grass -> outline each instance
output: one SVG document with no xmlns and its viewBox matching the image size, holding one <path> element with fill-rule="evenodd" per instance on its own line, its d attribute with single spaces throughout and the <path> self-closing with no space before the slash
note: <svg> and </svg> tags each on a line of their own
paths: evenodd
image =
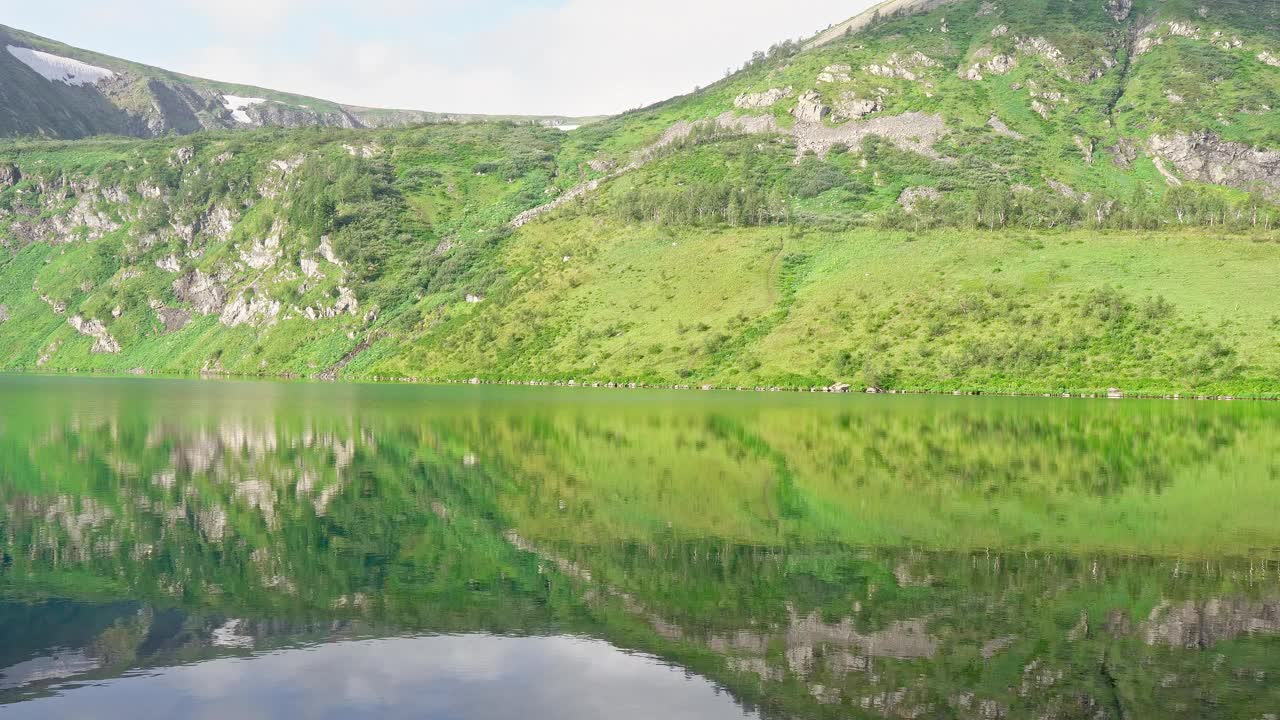
<svg viewBox="0 0 1280 720">
<path fill-rule="evenodd" d="M 536 225 L 517 237 L 502 259 L 513 271 L 509 287 L 480 306 L 445 313 L 436 325 L 409 341 L 389 340 L 349 369 L 355 376 L 632 381 L 678 384 L 825 386 L 837 380 L 905 390 L 1015 392 L 1104 392 L 1110 387 L 1151 394 L 1203 393 L 1275 396 L 1280 344 L 1273 322 L 1280 310 L 1263 300 L 1280 246 L 1229 235 L 1128 233 L 1003 233 L 807 232 L 786 228 L 700 229 L 624 226 L 580 218 Z"/>
</svg>

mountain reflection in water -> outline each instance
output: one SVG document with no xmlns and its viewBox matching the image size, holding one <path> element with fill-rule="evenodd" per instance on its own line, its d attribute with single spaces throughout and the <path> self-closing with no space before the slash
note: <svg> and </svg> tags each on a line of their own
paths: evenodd
<svg viewBox="0 0 1280 720">
<path fill-rule="evenodd" d="M 1266 718 L 1280 709 L 1280 410 L 1260 404 L 1101 403 L 952 398 L 857 398 L 100 380 L 0 378 L 0 700 L 14 716 L 224 716 L 523 718 L 653 717 Z"/>
<path fill-rule="evenodd" d="M 90 685 L 40 701 L 12 706 L 5 713 L 14 717 L 122 717 L 163 720 L 186 717 L 429 718 L 481 717 L 497 719 L 554 718 L 585 720 L 597 718 L 699 720 L 706 718 L 740 718 L 748 716 L 709 682 L 649 658 L 623 652 L 603 642 L 563 637 L 503 637 L 469 635 L 361 640 L 336 640 L 322 645 L 176 666 Z"/>
</svg>

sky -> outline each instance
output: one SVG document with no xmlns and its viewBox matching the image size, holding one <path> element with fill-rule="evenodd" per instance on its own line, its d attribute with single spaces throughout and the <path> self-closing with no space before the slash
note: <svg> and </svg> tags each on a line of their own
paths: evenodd
<svg viewBox="0 0 1280 720">
<path fill-rule="evenodd" d="M 259 86 L 356 105 L 462 113 L 574 115 L 611 114 L 653 103 L 715 81 L 752 54 L 781 40 L 806 36 L 853 16 L 874 3 L 869 0 L 457 0 L 0 0 L 0 22 L 86 49 L 202 77 Z"/>
</svg>

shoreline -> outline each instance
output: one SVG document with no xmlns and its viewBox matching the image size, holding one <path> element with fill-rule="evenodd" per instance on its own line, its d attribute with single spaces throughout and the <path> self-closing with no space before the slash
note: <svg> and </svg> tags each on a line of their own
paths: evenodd
<svg viewBox="0 0 1280 720">
<path fill-rule="evenodd" d="M 1218 402 L 1280 402 L 1280 393 L 1273 395 L 1222 395 L 1170 393 L 1164 394 L 1129 392 L 1114 388 L 1106 392 L 1092 391 L 1062 392 L 1020 392 L 977 390 L 960 390 L 948 391 L 872 388 L 856 389 L 846 383 L 838 383 L 829 387 L 759 386 L 720 386 L 712 384 L 659 384 L 638 382 L 555 380 L 499 380 L 403 377 L 365 376 L 340 379 L 290 373 L 245 375 L 220 372 L 167 373 L 138 370 L 127 372 L 110 372 L 67 370 L 0 370 L 0 375 L 43 377 L 120 378 L 194 380 L 261 381 L 302 381 L 336 385 L 348 384 L 405 385 L 428 387 L 464 386 L 539 387 L 612 390 L 645 390 L 699 392 L 774 394 L 926 396 L 933 397 L 984 397 L 1089 400 L 1146 400 Z"/>
</svg>

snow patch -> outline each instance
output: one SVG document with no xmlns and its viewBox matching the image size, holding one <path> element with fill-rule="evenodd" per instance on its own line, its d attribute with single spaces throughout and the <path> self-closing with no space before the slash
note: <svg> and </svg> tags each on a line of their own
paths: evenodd
<svg viewBox="0 0 1280 720">
<path fill-rule="evenodd" d="M 61 82 L 70 86 L 95 85 L 101 81 L 116 76 L 113 71 L 75 60 L 28 48 L 9 45 L 5 47 L 11 55 L 46 79 L 52 82 Z"/>
<path fill-rule="evenodd" d="M 267 102 L 267 99 L 243 97 L 231 95 L 223 95 L 223 104 L 226 109 L 231 112 L 232 117 L 238 122 L 246 124 L 250 124 L 254 121 L 245 111 L 246 108 Z"/>
</svg>

